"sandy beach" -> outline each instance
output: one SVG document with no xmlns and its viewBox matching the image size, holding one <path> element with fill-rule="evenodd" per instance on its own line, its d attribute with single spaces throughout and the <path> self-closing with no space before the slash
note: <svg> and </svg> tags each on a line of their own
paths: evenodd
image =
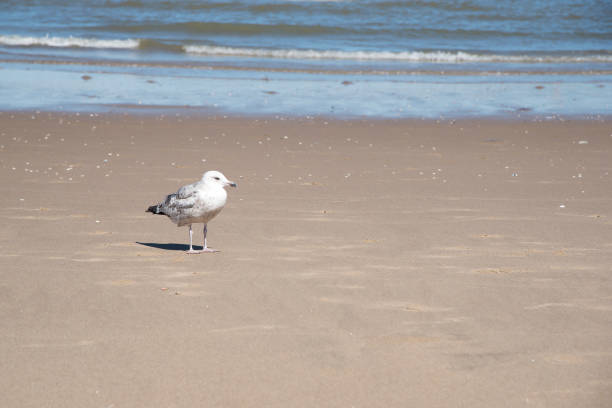
<svg viewBox="0 0 612 408">
<path fill-rule="evenodd" d="M 0 120 L 0 319 L 1 390 L 4 407 L 574 407 L 608 407 L 612 398 L 612 128 L 610 121 L 382 120 L 342 120 L 236 117 L 187 117 L 189 111 L 165 116 L 40 113 L 1 113 Z M 162 217 L 145 214 L 145 209 L 213 168 L 238 183 L 222 213 L 208 225 L 209 245 L 222 251 L 215 254 L 187 255 L 188 233 Z M 201 246 L 201 226 L 196 226 L 194 239 Z"/>
</svg>

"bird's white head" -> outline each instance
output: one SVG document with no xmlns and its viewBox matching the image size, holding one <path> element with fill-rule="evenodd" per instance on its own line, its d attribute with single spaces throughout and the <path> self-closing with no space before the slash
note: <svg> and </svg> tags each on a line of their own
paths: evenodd
<svg viewBox="0 0 612 408">
<path fill-rule="evenodd" d="M 203 174 L 202 181 L 209 185 L 217 185 L 223 188 L 229 186 L 236 187 L 236 183 L 233 182 L 227 179 L 221 172 L 217 171 L 208 171 Z"/>
</svg>

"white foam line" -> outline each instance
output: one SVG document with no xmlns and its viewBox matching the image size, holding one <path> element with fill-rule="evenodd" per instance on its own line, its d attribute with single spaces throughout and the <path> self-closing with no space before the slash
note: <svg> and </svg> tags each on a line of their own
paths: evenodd
<svg viewBox="0 0 612 408">
<path fill-rule="evenodd" d="M 583 56 L 565 55 L 554 56 L 475 54 L 460 52 L 434 51 L 430 52 L 414 51 L 395 52 L 385 51 L 346 51 L 324 50 L 274 49 L 226 47 L 203 45 L 184 45 L 183 50 L 187 53 L 194 55 L 231 56 L 288 59 L 324 59 L 347 60 L 392 60 L 412 62 L 453 63 L 473 62 L 492 63 L 577 63 L 599 62 L 612 63 L 612 55 L 604 54 Z M 0 45 L 17 46 L 32 46 L 98 48 L 105 49 L 137 49 L 141 42 L 136 39 L 99 39 L 91 38 L 46 36 L 40 37 L 12 35 L 0 35 Z"/>
<path fill-rule="evenodd" d="M 237 48 L 201 45 L 188 45 L 183 47 L 187 53 L 201 55 L 235 56 L 269 58 L 304 59 L 331 59 L 372 60 L 397 60 L 413 62 L 434 62 L 445 63 L 478 62 L 551 63 L 576 62 L 612 62 L 612 55 L 574 56 L 532 56 L 518 55 L 514 56 L 508 55 L 480 55 L 463 52 L 431 52 L 409 51 L 401 52 L 369 51 L 350 51 L 274 49 Z"/>
<path fill-rule="evenodd" d="M 73 37 L 55 37 L 51 36 L 37 37 L 26 37 L 14 35 L 0 35 L 0 44 L 12 46 L 38 46 L 61 47 L 103 48 L 108 49 L 134 49 L 139 47 L 139 40 L 128 39 L 114 40 L 108 40 Z"/>
</svg>

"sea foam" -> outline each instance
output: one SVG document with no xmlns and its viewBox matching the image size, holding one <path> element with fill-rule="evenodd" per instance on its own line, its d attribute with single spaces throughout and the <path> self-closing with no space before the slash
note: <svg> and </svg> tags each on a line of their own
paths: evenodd
<svg viewBox="0 0 612 408">
<path fill-rule="evenodd" d="M 118 49 L 134 49 L 139 47 L 139 41 L 132 39 L 102 39 L 71 37 L 62 37 L 48 36 L 38 37 L 11 35 L 0 35 L 0 44 L 11 46 L 44 46 L 62 48 L 76 47 L 87 48 Z"/>
<path fill-rule="evenodd" d="M 25 47 L 32 46 L 63 48 L 77 47 L 82 48 L 109 49 L 133 49 L 185 53 L 196 56 L 228 56 L 277 59 L 355 60 L 374 61 L 390 60 L 420 63 L 522 63 L 612 63 L 612 54 L 606 53 L 552 55 L 540 54 L 519 55 L 513 54 L 506 55 L 485 53 L 479 54 L 460 51 L 355 51 L 333 50 L 254 48 L 188 44 L 189 45 L 174 44 L 148 39 L 102 39 L 92 38 L 45 36 L 39 37 L 11 35 L 0 35 L 0 45 Z"/>
<path fill-rule="evenodd" d="M 447 63 L 479 62 L 484 63 L 504 62 L 509 63 L 557 63 L 590 62 L 612 62 L 612 55 L 597 54 L 593 55 L 509 55 L 487 54 L 475 54 L 460 51 L 456 52 L 436 51 L 403 51 L 399 52 L 385 51 L 352 51 L 318 50 L 279 49 L 243 48 L 226 47 L 203 45 L 187 45 L 182 47 L 188 54 L 269 58 L 302 59 L 326 59 L 349 60 L 394 60 L 410 62 Z"/>
</svg>

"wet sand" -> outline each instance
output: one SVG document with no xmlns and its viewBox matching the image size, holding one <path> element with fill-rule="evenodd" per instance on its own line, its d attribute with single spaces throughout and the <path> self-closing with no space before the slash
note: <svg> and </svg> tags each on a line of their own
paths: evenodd
<svg viewBox="0 0 612 408">
<path fill-rule="evenodd" d="M 322 119 L 190 118 L 183 116 L 0 114 L 0 320 L 1 389 L 5 407 L 191 407 L 195 406 L 498 407 L 605 407 L 612 401 L 612 127 L 610 122 L 553 121 L 545 123 L 489 121 L 335 121 Z M 237 183 L 223 212 L 209 224 L 209 245 L 222 251 L 216 254 L 186 255 L 188 233 L 163 218 L 143 212 L 183 184 L 195 181 L 208 169 L 220 170 Z M 194 235 L 201 246 L 200 225 Z"/>
</svg>

